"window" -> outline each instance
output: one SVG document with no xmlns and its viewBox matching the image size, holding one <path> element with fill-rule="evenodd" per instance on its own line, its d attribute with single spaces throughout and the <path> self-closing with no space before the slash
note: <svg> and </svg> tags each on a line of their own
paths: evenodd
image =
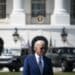
<svg viewBox="0 0 75 75">
<path fill-rule="evenodd" d="M 72 0 L 71 3 L 71 17 L 74 18 L 75 18 L 75 0 Z"/>
<path fill-rule="evenodd" d="M 45 17 L 46 16 L 45 5 L 45 0 L 32 0 L 32 17 L 43 16 Z"/>
<path fill-rule="evenodd" d="M 70 12 L 71 20 L 71 24 L 75 24 L 75 0 L 71 0 L 71 9 L 70 7 L 71 14 Z"/>
<path fill-rule="evenodd" d="M 1 19 L 6 17 L 6 0 L 0 0 L 0 19 Z"/>
</svg>

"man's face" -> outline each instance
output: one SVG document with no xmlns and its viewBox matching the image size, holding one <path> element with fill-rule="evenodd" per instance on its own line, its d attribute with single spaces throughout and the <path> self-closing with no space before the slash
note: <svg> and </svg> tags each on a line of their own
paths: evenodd
<svg viewBox="0 0 75 75">
<path fill-rule="evenodd" d="M 35 53 L 36 53 L 41 56 L 45 55 L 46 50 L 45 49 L 45 42 L 40 40 L 41 41 L 38 41 L 36 42 L 34 47 Z"/>
</svg>

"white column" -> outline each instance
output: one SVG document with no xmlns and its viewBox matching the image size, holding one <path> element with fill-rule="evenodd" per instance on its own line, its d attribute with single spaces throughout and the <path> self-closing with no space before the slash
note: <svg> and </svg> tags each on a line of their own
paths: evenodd
<svg viewBox="0 0 75 75">
<path fill-rule="evenodd" d="M 11 24 L 12 25 L 14 26 L 12 27 L 21 27 L 25 25 L 25 17 L 23 5 L 24 5 L 24 0 L 13 0 L 13 7 L 12 12 L 10 18 L 11 22 L 10 20 Z"/>
<path fill-rule="evenodd" d="M 68 24 L 66 25 L 70 24 L 70 18 L 68 10 L 69 7 L 66 7 L 69 5 L 69 1 L 71 0 L 55 0 L 54 3 L 54 11 L 51 18 L 51 23 L 54 24 L 63 24 L 61 25 L 66 24 Z"/>
<path fill-rule="evenodd" d="M 66 0 L 55 0 L 55 2 L 54 5 L 56 6 L 54 7 L 54 13 L 66 13 L 67 12 L 66 5 L 67 5 Z M 65 4 L 66 4 L 66 5 Z"/>
<path fill-rule="evenodd" d="M 24 0 L 13 0 L 13 12 L 21 12 L 19 11 L 23 12 L 23 6 L 22 1 Z"/>
</svg>

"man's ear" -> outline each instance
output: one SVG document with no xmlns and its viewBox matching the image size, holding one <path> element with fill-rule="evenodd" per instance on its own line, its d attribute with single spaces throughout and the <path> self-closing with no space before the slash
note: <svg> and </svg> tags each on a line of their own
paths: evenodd
<svg viewBox="0 0 75 75">
<path fill-rule="evenodd" d="M 34 53 L 36 51 L 36 47 L 34 47 Z"/>
</svg>

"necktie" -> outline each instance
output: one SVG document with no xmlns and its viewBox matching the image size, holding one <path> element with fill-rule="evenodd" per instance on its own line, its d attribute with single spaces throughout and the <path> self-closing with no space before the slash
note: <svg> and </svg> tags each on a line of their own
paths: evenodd
<svg viewBox="0 0 75 75">
<path fill-rule="evenodd" d="M 42 61 L 40 56 L 39 58 L 39 67 L 41 74 L 42 75 L 43 73 L 43 66 Z"/>
</svg>

